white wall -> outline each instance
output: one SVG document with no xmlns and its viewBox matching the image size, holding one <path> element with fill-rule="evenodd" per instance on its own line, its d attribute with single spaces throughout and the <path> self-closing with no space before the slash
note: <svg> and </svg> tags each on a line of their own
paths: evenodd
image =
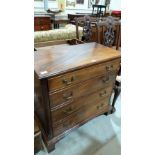
<svg viewBox="0 0 155 155">
<path fill-rule="evenodd" d="M 48 8 L 58 9 L 58 1 L 49 1 L 48 4 Z"/>
<path fill-rule="evenodd" d="M 90 8 L 88 8 L 88 0 L 84 0 L 84 4 L 83 5 L 77 4 L 75 8 L 69 8 L 65 7 L 66 9 L 65 13 L 67 14 L 68 13 L 72 13 L 81 12 L 85 13 L 83 12 L 91 12 L 92 9 Z M 110 9 L 111 10 L 121 10 L 121 0 L 111 0 Z M 34 11 L 44 11 L 44 2 L 34 2 Z M 58 9 L 58 0 L 54 1 L 49 1 L 48 4 L 48 8 L 53 9 Z M 98 4 L 104 4 L 105 2 L 105 0 L 100 0 L 100 3 Z"/>
<path fill-rule="evenodd" d="M 111 10 L 121 10 L 121 0 L 111 0 L 110 9 Z"/>
</svg>

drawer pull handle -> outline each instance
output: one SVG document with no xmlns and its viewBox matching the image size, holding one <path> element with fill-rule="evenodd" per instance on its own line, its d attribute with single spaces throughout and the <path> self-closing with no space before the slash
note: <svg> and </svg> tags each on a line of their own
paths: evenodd
<svg viewBox="0 0 155 155">
<path fill-rule="evenodd" d="M 97 109 L 100 110 L 103 106 L 105 104 L 101 103 L 103 104 L 97 106 Z"/>
<path fill-rule="evenodd" d="M 64 84 L 69 85 L 73 82 L 74 82 L 75 78 L 73 75 L 70 80 L 64 78 L 63 80 L 62 80 Z"/>
<path fill-rule="evenodd" d="M 100 95 L 99 93 L 100 97 L 103 97 L 107 94 L 106 89 L 105 91 L 100 93 Z"/>
<path fill-rule="evenodd" d="M 67 97 L 63 97 L 67 100 L 69 100 L 73 98 L 74 97 L 71 96 Z"/>
<path fill-rule="evenodd" d="M 68 107 L 70 108 L 64 110 L 63 113 L 67 114 L 71 114 L 73 111 L 72 107 Z"/>
<path fill-rule="evenodd" d="M 109 77 L 105 77 L 101 80 L 105 83 L 107 83 L 109 81 Z"/>
<path fill-rule="evenodd" d="M 113 69 L 113 65 L 109 65 L 111 66 L 106 66 L 106 70 L 108 71 L 112 71 Z"/>
<path fill-rule="evenodd" d="M 69 95 L 67 94 L 63 94 L 63 98 L 66 100 L 69 100 L 73 98 L 73 94 L 72 91 Z"/>
</svg>

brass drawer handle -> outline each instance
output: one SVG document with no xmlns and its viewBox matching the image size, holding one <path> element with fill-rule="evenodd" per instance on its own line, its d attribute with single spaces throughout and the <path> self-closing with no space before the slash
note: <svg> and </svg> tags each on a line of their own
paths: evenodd
<svg viewBox="0 0 155 155">
<path fill-rule="evenodd" d="M 99 111 L 102 107 L 103 108 L 104 103 L 103 105 L 103 103 L 99 105 L 96 107 Z"/>
<path fill-rule="evenodd" d="M 114 66 L 112 65 L 108 65 L 110 66 L 106 66 L 106 70 L 108 71 L 112 71 Z"/>
<path fill-rule="evenodd" d="M 64 78 L 62 81 L 63 83 L 67 85 L 70 85 L 73 81 L 74 83 L 75 77 L 73 76 L 69 79 L 71 80 Z"/>
<path fill-rule="evenodd" d="M 70 107 L 68 108 L 64 110 L 63 109 L 63 113 L 67 114 L 71 114 L 73 111 L 72 107 Z"/>
<path fill-rule="evenodd" d="M 99 96 L 102 97 L 103 97 L 107 94 L 106 89 L 105 91 L 100 93 Z"/>
<path fill-rule="evenodd" d="M 107 83 L 109 80 L 110 79 L 109 76 L 107 76 L 102 79 L 103 83 Z"/>
<path fill-rule="evenodd" d="M 73 92 L 70 92 L 69 96 L 68 94 L 63 94 L 63 98 L 66 100 L 69 100 L 73 98 Z"/>
</svg>

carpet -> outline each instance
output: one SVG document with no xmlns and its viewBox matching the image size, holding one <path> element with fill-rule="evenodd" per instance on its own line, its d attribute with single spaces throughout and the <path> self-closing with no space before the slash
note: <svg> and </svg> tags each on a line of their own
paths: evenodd
<svg viewBox="0 0 155 155">
<path fill-rule="evenodd" d="M 116 102 L 116 112 L 113 114 L 106 116 L 102 115 L 93 119 L 79 128 L 75 130 L 58 142 L 57 142 L 55 146 L 55 150 L 48 154 L 46 150 L 46 148 L 42 151 L 38 152 L 37 155 L 121 155 L 121 104 L 121 96 L 119 96 Z"/>
</svg>

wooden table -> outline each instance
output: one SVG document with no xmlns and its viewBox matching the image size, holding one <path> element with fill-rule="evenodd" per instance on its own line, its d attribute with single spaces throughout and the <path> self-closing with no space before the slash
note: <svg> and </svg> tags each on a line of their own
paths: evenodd
<svg viewBox="0 0 155 155">
<path fill-rule="evenodd" d="M 51 18 L 51 21 L 54 25 L 54 29 L 58 29 L 59 28 L 59 24 L 68 24 L 69 22 L 69 21 L 68 17 L 58 16 L 53 17 L 55 18 Z"/>
<path fill-rule="evenodd" d="M 34 53 L 35 83 L 34 81 L 35 94 L 37 101 L 35 107 L 35 111 L 40 120 L 42 125 L 43 137 L 44 141 L 49 152 L 55 148 L 55 143 L 67 134 L 69 133 L 83 124 L 99 115 L 104 114 L 106 115 L 112 112 L 113 108 L 110 102 L 110 99 L 115 82 L 116 76 L 118 71 L 120 67 L 120 52 L 115 50 L 96 43 L 83 43 L 75 41 L 75 45 L 70 45 L 66 43 L 62 43 L 61 45 L 54 45 L 49 43 L 43 44 L 45 43 L 39 44 L 43 47 L 36 47 L 36 51 Z"/>
</svg>

